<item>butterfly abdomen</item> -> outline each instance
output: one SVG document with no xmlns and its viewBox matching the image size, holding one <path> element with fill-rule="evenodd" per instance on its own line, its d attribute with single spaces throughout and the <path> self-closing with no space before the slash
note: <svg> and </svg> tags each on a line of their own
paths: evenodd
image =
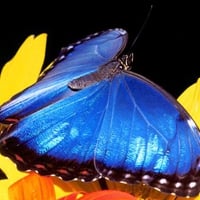
<svg viewBox="0 0 200 200">
<path fill-rule="evenodd" d="M 114 76 L 122 71 L 121 65 L 119 61 L 117 59 L 116 61 L 112 61 L 100 67 L 99 70 L 90 74 L 85 75 L 73 80 L 68 83 L 68 87 L 72 89 L 73 90 L 80 90 L 86 87 L 101 81 L 107 79 L 112 79 Z"/>
</svg>

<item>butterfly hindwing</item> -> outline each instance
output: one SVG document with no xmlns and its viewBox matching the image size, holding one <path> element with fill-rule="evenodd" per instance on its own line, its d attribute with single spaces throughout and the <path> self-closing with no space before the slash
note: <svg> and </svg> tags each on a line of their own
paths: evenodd
<svg viewBox="0 0 200 200">
<path fill-rule="evenodd" d="M 182 107 L 181 105 L 162 89 L 150 81 L 143 77 L 132 73 L 124 73 L 115 77 L 112 82 L 110 89 L 106 112 L 102 121 L 97 146 L 95 150 L 95 165 L 100 174 L 108 179 L 127 183 L 140 182 L 146 183 L 163 191 L 171 193 L 175 193 L 181 196 L 197 194 L 200 188 L 199 170 L 200 154 L 200 137 L 198 129 L 190 117 Z"/>
</svg>

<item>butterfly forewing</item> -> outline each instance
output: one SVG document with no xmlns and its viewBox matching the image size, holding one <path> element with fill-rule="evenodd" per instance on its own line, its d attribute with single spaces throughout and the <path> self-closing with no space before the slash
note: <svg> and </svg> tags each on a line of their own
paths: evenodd
<svg viewBox="0 0 200 200">
<path fill-rule="evenodd" d="M 58 57 L 48 69 L 43 72 L 39 81 L 38 82 L 21 93 L 13 97 L 11 101 L 7 102 L 1 107 L 0 112 L 0 120 L 2 121 L 8 118 L 14 117 L 15 118 L 21 118 L 47 106 L 54 103 L 62 98 L 66 98 L 76 93 L 67 87 L 67 85 L 70 81 L 77 78 L 93 72 L 97 70 L 101 66 L 105 64 L 110 61 L 116 57 L 122 52 L 126 45 L 128 37 L 127 32 L 122 29 L 111 29 L 109 30 L 100 32 L 100 33 L 93 34 L 63 49 Z"/>
</svg>

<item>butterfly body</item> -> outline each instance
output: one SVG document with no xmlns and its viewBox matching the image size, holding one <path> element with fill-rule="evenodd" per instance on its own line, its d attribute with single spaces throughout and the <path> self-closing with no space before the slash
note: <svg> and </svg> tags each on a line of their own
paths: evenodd
<svg viewBox="0 0 200 200">
<path fill-rule="evenodd" d="M 123 57 L 122 59 L 114 60 L 100 67 L 99 66 L 99 70 L 90 74 L 84 76 L 77 79 L 75 79 L 68 83 L 68 86 L 73 90 L 79 90 L 84 88 L 88 86 L 106 79 L 111 80 L 113 77 L 122 72 L 122 70 L 127 70 L 129 66 L 129 65 L 126 64 L 129 63 L 132 61 L 133 61 L 133 54 L 131 54 Z"/>
<path fill-rule="evenodd" d="M 179 103 L 159 86 L 142 76 L 128 70 L 132 56 L 120 56 L 127 43 L 127 32 L 121 29 L 112 29 L 107 31 L 92 35 L 62 50 L 61 54 L 55 61 L 51 68 L 44 72 L 38 82 L 14 97 L 8 102 L 2 105 L 0 109 L 0 119 L 2 124 L 8 124 L 8 128 L 4 129 L 0 137 L 0 153 L 10 157 L 15 162 L 20 170 L 34 170 L 44 175 L 56 175 L 65 180 L 74 180 L 91 181 L 103 177 L 111 180 L 129 183 L 142 182 L 165 192 L 175 194 L 179 196 L 197 196 L 200 190 L 200 134 L 199 130 L 189 115 Z"/>
</svg>

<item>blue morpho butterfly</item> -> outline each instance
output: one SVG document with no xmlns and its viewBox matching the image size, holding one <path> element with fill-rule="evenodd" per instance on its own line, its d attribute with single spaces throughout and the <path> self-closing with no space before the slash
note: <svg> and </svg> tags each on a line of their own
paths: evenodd
<svg viewBox="0 0 200 200">
<path fill-rule="evenodd" d="M 18 94 L 0 107 L 0 122 L 7 126 L 2 129 L 0 139 L 0 150 L 2 154 L 9 157 L 16 163 L 19 170 L 34 170 L 43 175 L 55 175 L 65 180 L 72 180 L 93 181 L 102 177 L 115 181 L 126 183 L 134 183 L 141 182 L 158 189 L 163 192 L 170 193 L 180 196 L 197 196 L 200 191 L 200 134 L 199 130 L 189 115 L 177 101 L 157 85 L 144 77 L 130 71 L 129 66 L 132 61 L 132 54 L 120 56 L 127 44 L 128 34 L 124 29 L 109 29 L 109 30 L 93 34 L 78 42 L 62 49 L 60 54 L 49 69 L 44 71 L 37 83 Z"/>
</svg>

